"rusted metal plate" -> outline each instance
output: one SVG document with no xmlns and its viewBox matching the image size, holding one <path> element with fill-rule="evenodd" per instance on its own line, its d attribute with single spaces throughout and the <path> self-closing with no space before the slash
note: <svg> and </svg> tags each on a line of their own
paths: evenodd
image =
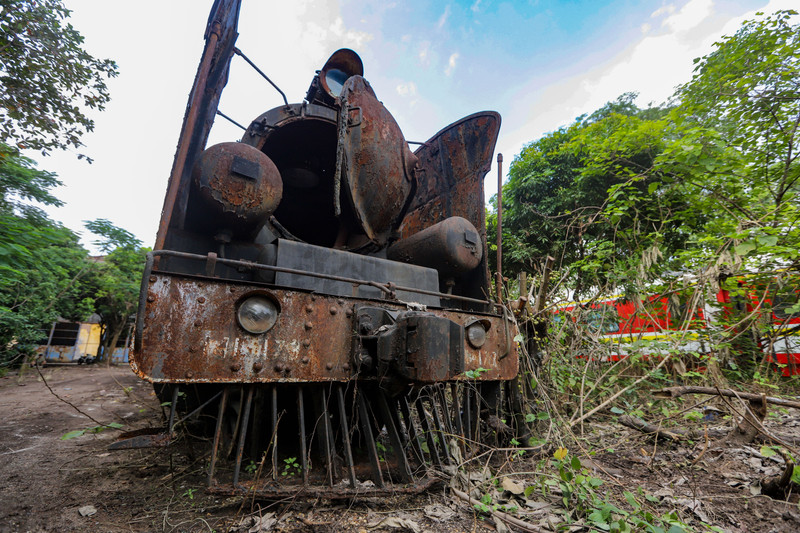
<svg viewBox="0 0 800 533">
<path fill-rule="evenodd" d="M 206 216 L 213 219 L 217 228 L 250 231 L 273 213 L 281 200 L 283 185 L 278 169 L 269 157 L 254 147 L 242 143 L 229 142 L 217 144 L 204 151 L 193 171 L 194 182 L 208 210 Z"/>
<path fill-rule="evenodd" d="M 189 194 L 189 186 L 193 165 L 204 148 L 218 108 L 219 99 L 228 79 L 228 73 L 235 42 L 238 36 L 237 29 L 241 0 L 216 0 L 209 16 L 205 37 L 206 42 L 202 58 L 197 71 L 187 105 L 177 149 L 170 176 L 154 249 L 170 248 L 168 236 L 170 228 L 181 228 L 184 222 Z"/>
<path fill-rule="evenodd" d="M 355 330 L 354 307 L 376 302 L 362 299 L 330 297 L 290 290 L 266 290 L 262 287 L 207 279 L 155 273 L 149 277 L 142 319 L 145 325 L 131 357 L 131 366 L 142 378 L 155 382 L 229 383 L 345 381 L 354 376 L 352 357 Z M 518 372 L 518 360 L 515 349 L 513 324 L 498 316 L 478 316 L 489 324 L 486 342 L 480 350 L 464 344 L 465 370 L 488 369 L 479 378 L 487 380 L 512 379 Z M 281 311 L 275 326 L 263 335 L 250 335 L 238 325 L 235 317 L 238 303 L 248 294 L 270 294 L 279 305 Z M 435 309 L 428 312 L 464 326 L 475 320 L 476 314 Z M 380 305 L 392 310 L 403 310 L 407 306 L 382 300 Z M 462 375 L 456 379 L 468 379 Z"/>
<path fill-rule="evenodd" d="M 342 90 L 343 108 L 341 112 L 346 113 L 348 122 L 343 142 L 346 165 L 345 184 L 359 221 L 368 238 L 379 244 L 384 244 L 391 230 L 395 228 L 406 208 L 411 190 L 417 158 L 410 150 L 397 123 L 389 112 L 377 98 L 368 82 L 362 76 L 352 76 L 346 82 Z"/>
<path fill-rule="evenodd" d="M 422 172 L 417 172 L 417 189 L 401 228 L 401 238 L 407 238 L 449 217 L 460 216 L 472 223 L 481 233 L 483 250 L 481 266 L 473 271 L 455 287 L 454 293 L 476 298 L 486 298 L 490 292 L 489 288 L 485 226 L 485 203 L 483 187 L 483 178 L 490 169 L 501 121 L 499 113 L 487 111 L 467 116 L 440 131 L 414 153 L 419 159 Z"/>
</svg>

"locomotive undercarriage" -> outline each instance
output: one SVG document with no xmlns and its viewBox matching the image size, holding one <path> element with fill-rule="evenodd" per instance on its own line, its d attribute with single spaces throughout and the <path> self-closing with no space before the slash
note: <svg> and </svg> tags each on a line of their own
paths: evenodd
<svg viewBox="0 0 800 533">
<path fill-rule="evenodd" d="M 254 493 L 266 498 L 294 494 L 312 497 L 347 498 L 426 490 L 487 440 L 508 439 L 498 433 L 504 402 L 501 384 L 518 373 L 509 318 L 457 309 L 430 308 L 398 299 L 397 294 L 423 296 L 445 303 L 450 299 L 468 304 L 472 299 L 409 287 L 396 286 L 309 271 L 292 270 L 296 277 L 329 283 L 324 288 L 329 294 L 283 288 L 264 283 L 214 277 L 218 268 L 235 266 L 240 274 L 261 270 L 291 270 L 281 267 L 179 252 L 162 251 L 150 254 L 141 296 L 134 371 L 154 382 L 161 401 L 170 408 L 167 430 L 157 435 L 124 437 L 113 448 L 169 444 L 173 436 L 183 432 L 211 440 L 208 488 L 221 494 Z M 273 296 L 281 311 L 273 329 L 258 338 L 242 330 L 235 318 L 236 307 L 253 294 Z M 153 270 L 155 260 L 180 259 L 183 271 L 193 262 L 203 266 L 204 276 Z M 386 296 L 380 299 L 337 296 L 343 285 L 351 285 L 354 294 L 361 285 Z M 471 325 L 485 334 L 477 348 L 463 337 Z"/>
</svg>

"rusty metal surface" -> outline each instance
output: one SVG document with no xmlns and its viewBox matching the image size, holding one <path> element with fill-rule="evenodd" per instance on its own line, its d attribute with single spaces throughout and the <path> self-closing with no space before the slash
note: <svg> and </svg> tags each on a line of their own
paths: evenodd
<svg viewBox="0 0 800 533">
<path fill-rule="evenodd" d="M 387 250 L 387 259 L 405 262 L 437 269 L 442 275 L 453 275 L 469 271 L 477 267 L 480 263 L 483 256 L 483 246 L 477 229 L 467 220 L 461 217 L 451 217 L 393 244 Z"/>
<path fill-rule="evenodd" d="M 342 113 L 346 113 L 348 121 L 344 142 L 345 168 L 344 185 L 354 207 L 356 216 L 368 238 L 378 244 L 383 245 L 405 211 L 411 190 L 417 158 L 410 150 L 397 123 L 389 112 L 377 98 L 369 83 L 362 76 L 353 76 L 346 81 L 342 92 L 343 106 Z"/>
<path fill-rule="evenodd" d="M 189 185 L 193 164 L 205 146 L 210 129 L 213 124 L 222 90 L 227 82 L 228 72 L 235 42 L 238 36 L 237 29 L 241 0 L 216 0 L 209 17 L 205 35 L 206 44 L 190 95 L 169 180 L 154 249 L 158 250 L 167 247 L 169 227 L 182 227 L 189 194 Z"/>
<path fill-rule="evenodd" d="M 257 286 L 154 272 L 148 277 L 142 319 L 146 326 L 140 331 L 131 360 L 132 368 L 143 378 L 154 382 L 229 383 L 345 381 L 354 376 L 352 357 L 354 328 L 353 307 L 375 302 L 359 299 L 328 297 L 291 290 L 268 290 Z M 479 377 L 487 380 L 512 379 L 518 371 L 518 359 L 507 352 L 514 349 L 513 329 L 502 317 L 480 316 L 490 324 L 485 345 L 480 350 L 464 344 L 465 370 L 489 369 Z M 235 316 L 238 302 L 247 294 L 266 294 L 274 298 L 281 310 L 277 324 L 264 335 L 250 335 L 238 325 Z M 436 309 L 428 312 L 463 325 L 475 319 L 476 314 Z M 403 310 L 405 306 L 380 299 L 382 305 L 389 309 Z"/>
<path fill-rule="evenodd" d="M 422 172 L 417 172 L 417 189 L 401 228 L 401 238 L 406 238 L 448 217 L 459 216 L 469 220 L 481 233 L 481 238 L 484 248 L 480 267 L 473 271 L 455 287 L 455 293 L 476 298 L 487 298 L 489 294 L 485 221 L 483 178 L 490 169 L 493 151 L 496 144 L 501 121 L 499 113 L 486 111 L 468 116 L 446 127 L 434 136 L 414 153 L 419 159 Z"/>
<path fill-rule="evenodd" d="M 280 202 L 283 189 L 281 177 L 277 168 L 270 158 L 259 150 L 243 143 L 229 142 L 215 145 L 204 151 L 194 168 L 193 175 L 194 181 L 209 212 L 219 227 L 225 226 L 232 230 L 242 227 L 249 229 L 260 223 L 272 214 Z"/>
</svg>

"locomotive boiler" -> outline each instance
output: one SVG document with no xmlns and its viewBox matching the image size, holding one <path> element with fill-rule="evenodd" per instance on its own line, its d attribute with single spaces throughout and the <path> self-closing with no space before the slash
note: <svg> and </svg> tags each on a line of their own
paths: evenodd
<svg viewBox="0 0 800 533">
<path fill-rule="evenodd" d="M 339 49 L 314 76 L 303 102 L 278 106 L 253 119 L 239 141 L 204 147 L 233 55 L 245 56 L 235 46 L 238 2 L 217 0 L 209 18 L 205 48 L 185 116 L 154 251 L 149 255 L 143 281 L 131 364 L 136 374 L 153 383 L 170 411 L 166 443 L 177 427 L 193 421 L 195 430 L 207 432 L 211 448 L 209 483 L 218 492 L 251 490 L 265 496 L 296 492 L 334 497 L 421 490 L 433 483 L 432 469 L 440 469 L 496 428 L 486 425 L 504 406 L 503 384 L 517 375 L 516 326 L 504 308 L 491 300 L 482 180 L 490 167 L 500 123 L 497 112 L 479 112 L 447 126 L 414 151 L 364 75 L 362 61 L 353 50 Z M 131 436 L 117 445 L 130 445 L 142 436 Z"/>
</svg>

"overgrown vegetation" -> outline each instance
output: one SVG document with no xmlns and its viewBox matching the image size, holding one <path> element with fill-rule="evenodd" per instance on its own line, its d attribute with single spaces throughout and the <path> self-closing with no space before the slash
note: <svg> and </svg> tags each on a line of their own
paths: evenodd
<svg viewBox="0 0 800 533">
<path fill-rule="evenodd" d="M 109 97 L 105 80 L 118 74 L 114 61 L 96 59 L 82 49 L 83 38 L 67 21 L 70 11 L 58 0 L 37 1 L 14 0 L 0 2 L 0 176 L 0 371 L 14 364 L 20 364 L 56 320 L 82 321 L 97 312 L 105 328 L 103 355 L 112 348 L 131 316 L 138 291 L 134 288 L 143 268 L 145 250 L 131 234 L 102 220 L 87 223 L 87 229 L 102 237 L 102 249 L 107 255 L 104 261 L 91 260 L 74 232 L 48 218 L 40 206 L 61 206 L 61 201 L 51 193 L 60 183 L 55 174 L 38 168 L 33 160 L 21 153 L 20 149 L 36 149 L 44 154 L 55 149 L 78 148 L 82 134 L 93 129 L 93 121 L 85 114 L 88 109 L 102 110 Z"/>
<path fill-rule="evenodd" d="M 632 92 L 527 145 L 512 163 L 503 191 L 503 261 L 507 292 L 527 333 L 526 351 L 532 365 L 524 380 L 538 412 L 550 411 L 546 421 L 531 413 L 527 420 L 533 427 L 528 445 L 559 450 L 536 468 L 540 484 L 527 490 L 544 497 L 553 488 L 563 500 L 564 522 L 604 531 L 680 531 L 713 529 L 695 514 L 693 526 L 654 499 L 627 486 L 610 494 L 597 489 L 608 477 L 590 473 L 579 460 L 604 451 L 604 441 L 592 439 L 598 421 L 618 422 L 623 416 L 651 420 L 654 427 L 670 429 L 693 424 L 705 424 L 708 440 L 707 401 L 693 402 L 653 399 L 649 390 L 676 385 L 705 384 L 773 394 L 795 392 L 798 381 L 791 360 L 775 354 L 799 352 L 800 236 L 800 140 L 800 21 L 795 11 L 784 11 L 745 22 L 735 35 L 721 39 L 710 54 L 697 60 L 693 77 L 664 105 L 639 108 Z M 725 423 L 744 426 L 748 408 L 744 403 L 719 399 Z M 790 473 L 789 446 L 779 445 Z M 765 430 L 748 428 L 751 438 Z"/>
</svg>

